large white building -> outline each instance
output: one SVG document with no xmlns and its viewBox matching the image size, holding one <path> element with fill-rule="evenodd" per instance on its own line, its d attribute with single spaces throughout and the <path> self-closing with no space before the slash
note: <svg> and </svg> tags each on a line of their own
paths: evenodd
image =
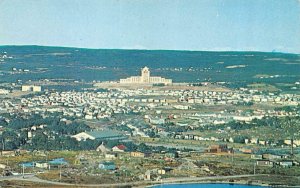
<svg viewBox="0 0 300 188">
<path fill-rule="evenodd" d="M 84 141 L 88 139 L 93 140 L 97 139 L 102 140 L 122 140 L 127 138 L 127 137 L 115 131 L 109 130 L 102 130 L 98 131 L 94 130 L 95 131 L 86 132 L 82 132 L 72 136 L 71 137 L 76 139 L 78 141 Z"/>
<path fill-rule="evenodd" d="M 120 83 L 124 83 L 129 84 L 129 83 L 144 84 L 150 83 L 155 84 L 155 83 L 166 84 L 170 84 L 172 83 L 172 79 L 168 79 L 160 77 L 154 76 L 156 77 L 151 77 L 150 75 L 150 71 L 148 67 L 145 67 L 141 69 L 141 76 L 134 76 L 123 79 L 120 79 Z"/>
<path fill-rule="evenodd" d="M 30 91 L 37 92 L 41 92 L 42 91 L 41 86 L 27 85 L 22 85 L 21 90 L 21 91 L 25 92 Z"/>
</svg>

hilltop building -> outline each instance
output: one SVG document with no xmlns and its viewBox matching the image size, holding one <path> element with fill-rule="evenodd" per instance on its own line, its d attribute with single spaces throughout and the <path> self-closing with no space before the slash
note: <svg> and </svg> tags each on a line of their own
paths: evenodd
<svg viewBox="0 0 300 188">
<path fill-rule="evenodd" d="M 148 67 L 145 67 L 141 69 L 141 76 L 132 76 L 124 79 L 120 79 L 120 83 L 133 84 L 166 84 L 164 85 L 170 84 L 172 83 L 172 79 L 168 79 L 160 77 L 154 76 L 156 77 L 150 76 L 150 71 Z"/>
<path fill-rule="evenodd" d="M 29 91 L 36 92 L 41 92 L 42 91 L 41 86 L 27 85 L 22 85 L 21 90 L 21 91 L 25 92 Z"/>
</svg>

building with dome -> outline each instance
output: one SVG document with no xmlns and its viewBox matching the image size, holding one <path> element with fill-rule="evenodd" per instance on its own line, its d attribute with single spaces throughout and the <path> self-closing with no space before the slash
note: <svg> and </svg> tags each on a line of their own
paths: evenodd
<svg viewBox="0 0 300 188">
<path fill-rule="evenodd" d="M 141 69 L 141 76 L 132 76 L 124 79 L 120 79 L 120 83 L 127 84 L 163 84 L 167 85 L 172 83 L 172 79 L 168 79 L 156 76 L 150 76 L 150 71 L 148 67 L 145 67 Z"/>
</svg>

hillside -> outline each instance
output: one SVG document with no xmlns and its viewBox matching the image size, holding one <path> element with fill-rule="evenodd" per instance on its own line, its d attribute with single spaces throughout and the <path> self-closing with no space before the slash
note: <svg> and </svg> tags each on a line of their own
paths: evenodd
<svg viewBox="0 0 300 188">
<path fill-rule="evenodd" d="M 235 85 L 242 85 L 259 82 L 273 84 L 282 87 L 300 80 L 300 55 L 294 54 L 255 52 L 215 52 L 193 51 L 139 50 L 90 49 L 57 47 L 33 46 L 0 46 L 0 54 L 13 57 L 1 59 L 0 66 L 1 64 L 0 74 L 2 75 L 1 82 L 13 82 L 17 80 L 21 80 L 25 81 L 29 80 L 50 79 L 65 79 L 80 80 L 89 82 L 94 80 L 101 81 L 106 81 L 115 80 L 132 75 L 138 75 L 141 67 L 146 66 L 150 67 L 152 75 L 159 75 L 164 77 L 171 78 L 176 82 L 200 82 L 204 81 L 221 82 L 231 82 Z M 11 72 L 14 67 L 18 72 Z"/>
</svg>

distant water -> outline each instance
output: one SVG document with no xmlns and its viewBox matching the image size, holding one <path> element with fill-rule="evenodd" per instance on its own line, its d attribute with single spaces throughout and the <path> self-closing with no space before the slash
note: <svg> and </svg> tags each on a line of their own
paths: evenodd
<svg viewBox="0 0 300 188">
<path fill-rule="evenodd" d="M 155 188 L 262 188 L 262 186 L 254 186 L 248 185 L 230 184 L 161 184 L 163 185 L 157 185 L 152 187 Z"/>
</svg>

